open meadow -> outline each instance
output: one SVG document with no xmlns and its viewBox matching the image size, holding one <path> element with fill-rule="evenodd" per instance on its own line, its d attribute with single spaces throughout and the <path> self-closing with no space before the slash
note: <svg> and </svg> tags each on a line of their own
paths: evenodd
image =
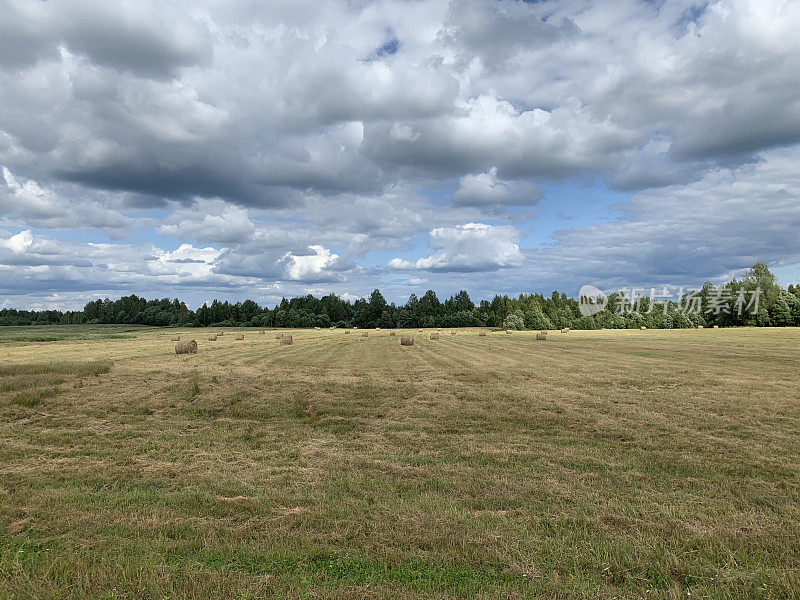
<svg viewBox="0 0 800 600">
<path fill-rule="evenodd" d="M 550 332 L 547 341 L 536 341 L 536 332 L 443 331 L 438 341 L 414 330 L 415 345 L 404 346 L 388 331 L 292 330 L 294 345 L 281 345 L 274 332 L 227 328 L 215 342 L 207 338 L 220 329 L 136 329 L 121 327 L 64 326 L 0 331 L 0 599 L 11 599 L 486 598 L 800 598 L 800 329 L 639 330 Z M 197 355 L 175 355 L 174 335 L 199 343 Z"/>
</svg>

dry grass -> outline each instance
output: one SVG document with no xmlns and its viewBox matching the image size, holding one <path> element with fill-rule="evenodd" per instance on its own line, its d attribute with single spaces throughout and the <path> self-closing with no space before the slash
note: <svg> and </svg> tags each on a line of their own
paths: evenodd
<svg viewBox="0 0 800 600">
<path fill-rule="evenodd" d="M 301 344 L 286 350 L 262 337 L 203 343 L 191 361 L 174 355 L 162 332 L 140 333 L 136 339 L 0 344 L 0 599 L 355 598 L 795 598 L 800 588 L 800 384 L 797 377 L 800 330 L 723 328 L 712 334 L 696 331 L 575 331 L 538 345 L 535 331 L 478 338 L 476 331 L 434 343 L 421 336 L 406 350 L 389 336 L 353 337 L 338 331 L 303 331 Z M 187 337 L 203 336 L 204 330 L 180 330 Z"/>
<path fill-rule="evenodd" d="M 191 340 L 187 341 L 182 341 L 177 343 L 175 347 L 175 354 L 196 354 L 198 351 L 198 346 L 195 340 Z"/>
</svg>

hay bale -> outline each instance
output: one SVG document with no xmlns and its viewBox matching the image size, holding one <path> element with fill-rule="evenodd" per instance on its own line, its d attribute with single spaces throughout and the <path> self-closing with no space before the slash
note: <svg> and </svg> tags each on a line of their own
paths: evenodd
<svg viewBox="0 0 800 600">
<path fill-rule="evenodd" d="M 438 332 L 441 332 L 442 330 L 441 326 L 439 329 L 438 327 L 436 331 Z"/>
<path fill-rule="evenodd" d="M 315 325 L 314 330 L 321 330 L 321 327 L 317 326 L 316 327 Z"/>
<path fill-rule="evenodd" d="M 435 332 L 432 332 L 429 337 L 430 340 L 438 340 L 440 336 L 439 333 Z"/>
<path fill-rule="evenodd" d="M 640 326 L 640 330 L 645 330 L 648 328 L 645 326 Z"/>
<path fill-rule="evenodd" d="M 382 328 L 380 327 L 375 327 L 376 330 L 380 330 Z"/>
<path fill-rule="evenodd" d="M 196 354 L 198 350 L 197 344 L 195 340 L 188 341 L 178 342 L 175 347 L 175 351 L 177 355 L 182 354 Z"/>
<path fill-rule="evenodd" d="M 455 330 L 451 330 L 450 333 L 452 335 L 456 335 L 457 332 Z"/>
<path fill-rule="evenodd" d="M 546 341 L 547 338 L 547 334 L 543 332 L 539 332 L 538 334 L 537 332 L 536 339 L 539 340 Z"/>
<path fill-rule="evenodd" d="M 713 328 L 714 329 L 718 329 L 719 327 L 718 325 L 714 325 Z"/>
<path fill-rule="evenodd" d="M 276 332 L 275 339 L 279 339 L 283 338 L 284 334 L 282 333 L 277 333 Z"/>
<path fill-rule="evenodd" d="M 413 346 L 414 344 L 414 337 L 409 334 L 405 334 L 401 336 L 401 346 Z"/>
<path fill-rule="evenodd" d="M 705 328 L 701 325 L 698 325 L 697 329 L 703 329 Z"/>
<path fill-rule="evenodd" d="M 418 332 L 421 333 L 423 332 L 423 329 L 419 328 L 421 329 L 418 329 Z"/>
<path fill-rule="evenodd" d="M 566 327 L 564 328 L 562 328 L 561 333 L 568 333 L 570 330 L 570 328 Z"/>
<path fill-rule="evenodd" d="M 329 329 L 331 330 L 333 330 L 337 327 L 333 326 L 330 326 Z"/>
<path fill-rule="evenodd" d="M 281 338 L 280 345 L 293 345 L 293 339 L 292 335 L 286 335 Z"/>
<path fill-rule="evenodd" d="M 483 337 L 487 336 L 487 333 L 484 331 L 480 331 L 478 335 L 481 337 Z"/>
<path fill-rule="evenodd" d="M 345 333 L 346 334 L 350 334 L 350 330 L 345 330 L 344 334 Z"/>
<path fill-rule="evenodd" d="M 508 335 L 512 334 L 513 332 L 513 330 L 507 330 L 504 332 Z"/>
<path fill-rule="evenodd" d="M 396 332 L 394 331 L 390 331 L 390 334 L 388 335 L 392 336 L 396 336 Z"/>
<path fill-rule="evenodd" d="M 362 331 L 362 337 L 368 337 L 369 333 L 369 332 L 364 331 L 363 333 Z"/>
<path fill-rule="evenodd" d="M 209 342 L 210 341 L 215 341 L 217 340 L 217 336 L 216 335 L 212 335 L 208 337 Z"/>
<path fill-rule="evenodd" d="M 180 340 L 180 336 L 172 336 L 171 339 L 171 341 L 178 341 Z"/>
<path fill-rule="evenodd" d="M 216 333 L 217 337 L 221 337 L 224 336 L 224 332 L 219 332 L 217 335 Z"/>
<path fill-rule="evenodd" d="M 235 336 L 235 340 L 244 340 L 244 334 L 238 334 Z"/>
</svg>

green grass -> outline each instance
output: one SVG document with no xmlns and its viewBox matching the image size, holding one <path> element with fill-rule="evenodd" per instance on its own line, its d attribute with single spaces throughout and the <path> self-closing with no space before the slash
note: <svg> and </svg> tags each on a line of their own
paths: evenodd
<svg viewBox="0 0 800 600">
<path fill-rule="evenodd" d="M 206 342 L 207 330 L 147 331 L 132 339 L 85 339 L 38 344 L 8 343 L 0 352 L 0 599 L 329 598 L 797 598 L 800 588 L 800 384 L 797 377 L 800 330 L 611 331 L 556 333 L 537 343 L 534 333 L 478 335 L 471 329 L 432 342 L 419 332 L 414 347 L 404 347 L 386 332 L 371 332 L 368 338 L 339 331 L 293 331 L 293 347 L 247 329 L 238 343 L 230 329 L 217 342 Z M 197 356 L 175 356 L 172 334 L 199 341 Z"/>
<path fill-rule="evenodd" d="M 152 331 L 152 328 L 142 326 L 128 325 L 43 325 L 39 326 L 0 327 L 0 344 L 28 342 L 30 343 L 43 342 L 89 340 L 114 339 L 128 339 L 135 338 L 137 333 L 148 331 Z"/>
</svg>

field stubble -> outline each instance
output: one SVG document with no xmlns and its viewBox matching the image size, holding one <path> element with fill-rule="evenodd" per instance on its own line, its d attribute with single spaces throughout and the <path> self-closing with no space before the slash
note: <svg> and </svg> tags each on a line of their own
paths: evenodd
<svg viewBox="0 0 800 600">
<path fill-rule="evenodd" d="M 386 331 L 372 331 L 367 339 L 337 330 L 294 330 L 294 346 L 282 346 L 273 334 L 235 341 L 232 329 L 216 341 L 206 341 L 208 330 L 180 330 L 181 340 L 198 339 L 198 355 L 176 356 L 170 330 L 101 333 L 75 326 L 63 341 L 25 342 L 18 335 L 0 344 L 0 598 L 531 598 L 791 598 L 800 590 L 800 385 L 797 375 L 800 331 L 784 329 L 556 332 L 540 343 L 532 332 L 478 334 L 468 329 L 433 340 L 415 331 L 415 346 L 404 347 Z"/>
</svg>

